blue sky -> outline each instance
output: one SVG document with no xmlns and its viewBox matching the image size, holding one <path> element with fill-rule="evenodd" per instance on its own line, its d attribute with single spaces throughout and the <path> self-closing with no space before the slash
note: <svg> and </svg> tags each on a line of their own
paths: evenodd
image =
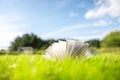
<svg viewBox="0 0 120 80">
<path fill-rule="evenodd" d="M 120 10 L 119 3 L 120 5 L 120 0 L 0 0 L 0 47 L 3 48 L 7 47 L 11 44 L 9 43 L 14 40 L 16 36 L 20 36 L 25 33 L 34 33 L 43 39 L 58 39 L 62 38 L 71 39 L 78 39 L 82 41 L 93 39 L 102 39 L 107 34 L 111 31 L 116 29 L 120 29 Z"/>
</svg>

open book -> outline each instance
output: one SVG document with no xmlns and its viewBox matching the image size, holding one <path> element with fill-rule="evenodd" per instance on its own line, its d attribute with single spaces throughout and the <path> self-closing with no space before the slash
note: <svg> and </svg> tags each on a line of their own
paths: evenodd
<svg viewBox="0 0 120 80">
<path fill-rule="evenodd" d="M 86 43 L 86 44 L 77 40 L 69 40 L 65 41 L 61 41 L 55 42 L 50 46 L 46 49 L 46 53 L 45 53 L 44 57 L 50 59 L 64 59 L 68 57 L 77 57 L 86 56 L 84 57 L 89 58 L 93 56 L 93 55 L 89 47 L 89 44 Z"/>
</svg>

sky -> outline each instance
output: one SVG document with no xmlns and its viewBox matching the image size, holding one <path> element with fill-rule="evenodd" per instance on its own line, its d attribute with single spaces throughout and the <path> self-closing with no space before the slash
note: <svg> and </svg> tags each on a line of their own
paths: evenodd
<svg viewBox="0 0 120 80">
<path fill-rule="evenodd" d="M 78 39 L 82 41 L 84 41 L 92 39 L 98 39 L 102 40 L 109 32 L 118 29 L 120 29 L 120 0 L 0 0 L 0 48 L 6 48 L 9 46 L 10 46 L 11 41 L 15 41 L 14 40 L 17 36 L 21 36 L 26 33 L 33 33 L 45 40 L 48 39 Z"/>
</svg>

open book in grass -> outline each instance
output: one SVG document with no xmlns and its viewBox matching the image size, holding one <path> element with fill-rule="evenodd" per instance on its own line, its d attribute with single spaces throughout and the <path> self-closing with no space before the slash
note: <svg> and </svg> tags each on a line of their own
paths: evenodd
<svg viewBox="0 0 120 80">
<path fill-rule="evenodd" d="M 93 56 L 93 52 L 92 51 L 89 47 L 89 44 L 88 43 L 84 43 L 77 40 L 68 40 L 66 41 L 61 41 L 55 42 L 50 46 L 46 49 L 46 53 L 45 53 L 44 57 L 50 59 L 64 59 L 70 57 L 82 57 L 80 56 L 84 57 L 83 56 L 87 58 L 89 58 Z"/>
</svg>

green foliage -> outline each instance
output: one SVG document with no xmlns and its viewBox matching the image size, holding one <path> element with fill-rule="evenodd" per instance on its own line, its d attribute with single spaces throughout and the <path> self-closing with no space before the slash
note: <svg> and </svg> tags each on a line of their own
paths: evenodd
<svg viewBox="0 0 120 80">
<path fill-rule="evenodd" d="M 35 54 L 38 54 L 43 55 L 45 52 L 45 50 L 37 50 Z"/>
<path fill-rule="evenodd" d="M 102 40 L 102 44 L 100 44 L 104 47 L 120 47 L 120 31 L 119 30 L 115 30 L 117 31 L 114 31 L 109 34 Z"/>
<path fill-rule="evenodd" d="M 35 48 L 33 49 L 38 49 L 42 47 L 44 45 L 45 41 L 44 41 L 40 38 L 33 34 L 24 34 L 22 37 L 18 36 L 11 44 L 10 49 L 12 50 L 16 50 L 20 47 L 22 47 L 29 46 Z"/>
<path fill-rule="evenodd" d="M 58 60 L 54 61 L 50 60 L 50 61 L 45 59 L 38 55 L 16 55 L 18 56 L 12 55 L 3 55 L 5 56 L 0 56 L 0 80 L 120 80 L 119 73 L 120 75 L 120 62 L 119 64 L 120 59 L 120 55 L 98 55 L 89 59 L 84 60 L 76 59 L 68 59 L 64 61 L 60 61 Z"/>
<path fill-rule="evenodd" d="M 85 42 L 90 44 L 89 45 L 96 48 L 100 48 L 100 40 L 96 39 L 94 39 L 92 40 L 91 40 Z"/>
<path fill-rule="evenodd" d="M 50 40 L 45 40 L 46 43 L 44 45 L 45 48 L 42 49 L 44 49 L 51 45 L 54 41 L 55 42 L 57 41 L 53 39 L 48 39 Z"/>
</svg>

